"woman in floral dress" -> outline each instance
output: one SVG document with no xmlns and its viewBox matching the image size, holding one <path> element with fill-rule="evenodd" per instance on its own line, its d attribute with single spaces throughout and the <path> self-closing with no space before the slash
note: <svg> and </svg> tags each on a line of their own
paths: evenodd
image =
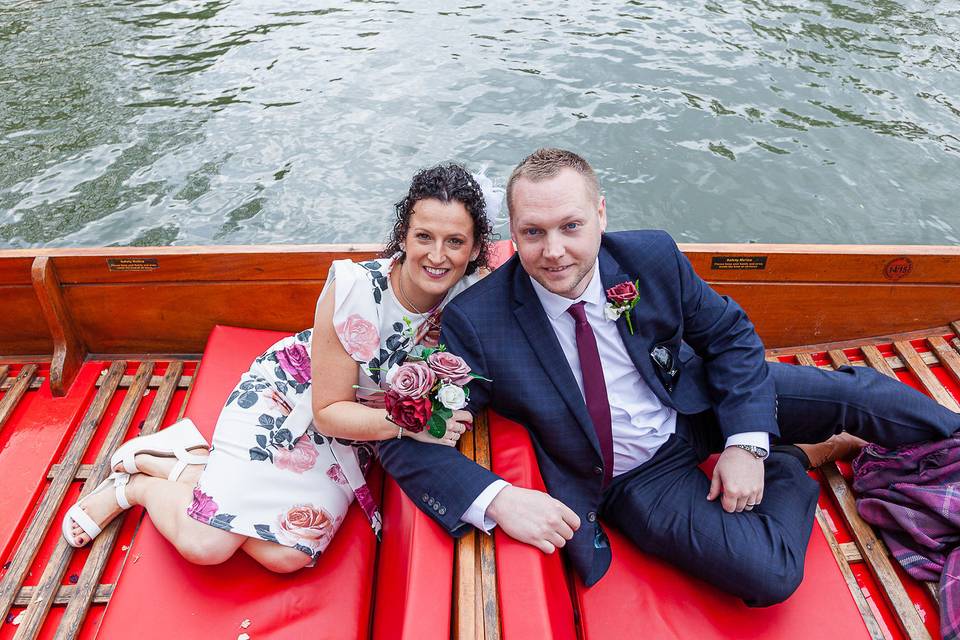
<svg viewBox="0 0 960 640">
<path fill-rule="evenodd" d="M 381 398 L 385 371 L 403 360 L 415 343 L 436 344 L 441 312 L 447 301 L 479 278 L 478 269 L 485 267 L 491 232 L 482 191 L 475 179 L 459 165 L 447 164 L 422 171 L 414 177 L 406 197 L 396 205 L 396 221 L 383 258 L 366 262 L 334 261 L 317 305 L 314 327 L 281 340 L 256 359 L 229 396 L 217 422 L 206 464 L 193 464 L 174 470 L 178 457 L 159 455 L 149 445 L 125 444 L 130 462 L 118 463 L 105 491 L 96 491 L 79 503 L 83 514 L 64 525 L 70 544 L 85 544 L 128 504 L 144 505 L 159 531 L 191 562 L 216 565 L 242 549 L 270 570 L 286 573 L 310 564 L 324 551 L 341 524 L 351 502 L 356 499 L 379 537 L 381 517 L 364 479 L 377 441 L 404 436 L 441 446 L 454 446 L 471 419 L 469 412 L 454 412 L 443 438 L 405 431 L 387 419 Z M 185 459 L 202 462 L 195 447 Z M 84 528 L 81 521 L 97 526 Z"/>
</svg>

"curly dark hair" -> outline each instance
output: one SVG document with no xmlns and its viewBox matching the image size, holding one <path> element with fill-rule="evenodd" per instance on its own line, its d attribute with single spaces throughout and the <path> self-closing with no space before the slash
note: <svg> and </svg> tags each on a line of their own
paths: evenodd
<svg viewBox="0 0 960 640">
<path fill-rule="evenodd" d="M 401 250 L 401 245 L 406 238 L 414 206 L 418 201 L 431 198 L 447 203 L 454 201 L 463 204 L 474 223 L 473 240 L 480 250 L 476 259 L 468 263 L 465 274 L 469 275 L 475 272 L 478 267 L 488 267 L 489 246 L 492 241 L 492 226 L 486 214 L 486 207 L 482 189 L 472 176 L 463 166 L 450 162 L 419 171 L 412 179 L 406 196 L 395 204 L 396 220 L 388 238 L 382 257 L 388 257 Z M 400 263 L 405 259 L 405 254 L 400 254 Z"/>
</svg>

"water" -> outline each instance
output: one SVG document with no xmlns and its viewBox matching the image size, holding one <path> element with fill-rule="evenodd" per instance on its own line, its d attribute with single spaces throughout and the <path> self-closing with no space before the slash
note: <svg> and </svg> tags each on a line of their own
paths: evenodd
<svg viewBox="0 0 960 640">
<path fill-rule="evenodd" d="M 955 0 L 726 0 L 520 2 L 352 1 L 301 3 L 288 1 L 10 0 L 0 8 L 0 247 L 337 242 L 378 242 L 386 235 L 393 204 L 417 168 L 454 158 L 503 181 L 517 161 L 541 144 L 573 148 L 587 157 L 601 174 L 613 228 L 663 227 L 684 241 L 953 244 L 960 239 L 960 4 Z"/>
</svg>

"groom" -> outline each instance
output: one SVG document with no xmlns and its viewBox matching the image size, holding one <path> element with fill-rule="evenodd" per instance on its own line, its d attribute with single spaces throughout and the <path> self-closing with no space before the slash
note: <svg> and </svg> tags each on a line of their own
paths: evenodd
<svg viewBox="0 0 960 640">
<path fill-rule="evenodd" d="M 608 216 L 597 178 L 586 160 L 569 151 L 541 148 L 518 164 L 507 184 L 507 202 L 517 255 L 450 303 L 444 313 L 441 341 L 492 382 L 472 381 L 469 409 L 475 414 L 486 406 L 528 428 L 549 494 L 513 486 L 451 449 L 407 440 L 384 441 L 379 452 L 384 466 L 407 494 L 453 535 L 461 535 L 470 524 L 487 531 L 494 527 L 549 554 L 562 546 L 587 586 L 596 583 L 608 569 L 612 556 L 603 526 L 617 527 L 642 550 L 660 557 L 759 607 L 784 601 L 800 583 L 819 488 L 805 470 L 857 449 L 860 437 L 888 446 L 945 437 L 960 428 L 960 417 L 906 386 L 864 368 L 845 368 L 837 372 L 765 362 L 763 346 L 744 312 L 733 300 L 718 295 L 697 274 L 666 232 L 654 231 L 605 232 Z M 697 466 L 713 451 L 722 452 L 710 479 Z M 607 295 L 612 288 L 628 310 L 618 316 Z"/>
</svg>

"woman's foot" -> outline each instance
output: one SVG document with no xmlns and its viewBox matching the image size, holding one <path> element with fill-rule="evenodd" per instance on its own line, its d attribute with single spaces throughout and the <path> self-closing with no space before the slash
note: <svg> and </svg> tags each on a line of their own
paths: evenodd
<svg viewBox="0 0 960 640">
<path fill-rule="evenodd" d="M 179 460 L 174 457 L 164 457 L 143 453 L 135 455 L 135 462 L 140 472 L 156 478 L 167 479 Z M 193 485 L 197 482 L 203 469 L 203 465 L 188 465 L 175 481 Z M 208 455 L 208 450 L 204 448 L 191 451 L 191 453 L 204 456 Z M 119 463 L 113 470 L 117 471 L 123 471 L 123 464 Z"/>
<path fill-rule="evenodd" d="M 102 530 L 125 509 L 118 502 L 117 496 L 114 490 L 100 490 L 85 497 L 76 505 Z M 91 538 L 76 521 L 72 521 L 70 532 L 74 540 L 74 546 L 83 546 L 90 542 Z M 135 483 L 132 476 L 123 489 L 128 500 L 131 493 L 131 485 Z"/>
</svg>

